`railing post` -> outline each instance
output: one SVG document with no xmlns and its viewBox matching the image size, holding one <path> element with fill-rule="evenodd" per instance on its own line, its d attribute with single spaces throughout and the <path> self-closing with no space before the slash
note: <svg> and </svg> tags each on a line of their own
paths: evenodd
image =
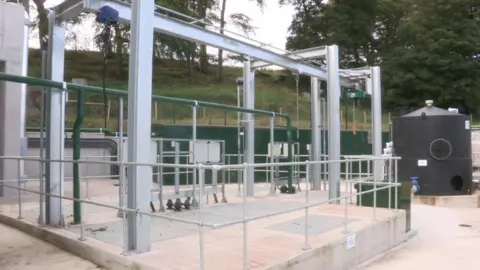
<svg viewBox="0 0 480 270">
<path fill-rule="evenodd" d="M 16 160 L 18 161 L 17 165 L 18 167 L 17 171 L 17 175 L 18 197 L 18 219 L 22 219 L 23 218 L 22 211 L 22 202 L 21 178 L 21 159 Z"/>
<path fill-rule="evenodd" d="M 197 134 L 197 114 L 198 104 L 195 100 L 195 104 L 196 105 L 192 106 L 193 113 L 192 111 L 192 151 L 191 155 L 192 159 L 191 163 L 196 165 L 196 156 Z M 193 181 L 192 186 L 192 206 L 194 207 L 198 207 L 196 196 L 197 174 L 197 172 L 194 168 L 193 172 L 192 181 Z"/>
<path fill-rule="evenodd" d="M 248 175 L 247 174 L 248 166 L 250 166 L 246 163 L 244 163 L 243 174 L 243 199 L 242 208 L 243 230 L 243 270 L 249 270 L 248 247 L 247 222 L 246 218 L 247 210 L 247 196 L 248 186 L 246 183 Z"/>
<path fill-rule="evenodd" d="M 81 190 L 79 190 L 78 197 L 75 197 L 74 195 L 74 203 L 78 203 L 77 209 L 76 209 L 78 212 L 80 224 L 80 237 L 77 239 L 80 241 L 85 241 L 87 240 L 85 236 L 85 230 L 83 216 L 83 212 L 82 197 Z M 78 170 L 78 175 L 79 181 L 81 178 L 80 173 Z M 79 161 L 77 159 L 75 162 L 74 160 L 74 165 L 79 163 Z M 80 187 L 80 181 L 79 184 Z"/>
<path fill-rule="evenodd" d="M 203 216 L 203 212 L 204 202 L 203 195 L 204 197 L 205 179 L 205 170 L 202 166 L 202 164 L 198 164 L 199 178 L 199 196 L 198 200 L 199 204 L 199 241 L 200 263 L 200 269 L 203 270 L 205 269 L 204 262 L 204 237 Z"/>
<path fill-rule="evenodd" d="M 395 163 L 394 161 L 395 166 L 394 170 L 395 170 L 394 182 L 396 185 L 395 184 L 395 189 L 394 194 L 395 200 L 394 205 L 395 203 L 395 211 L 399 210 L 398 209 L 398 185 L 397 187 L 398 181 L 398 159 L 395 159 Z"/>
<path fill-rule="evenodd" d="M 307 159 L 305 167 L 305 171 L 306 177 L 305 176 L 306 181 L 305 194 L 305 229 L 304 233 L 305 241 L 304 245 L 303 250 L 308 250 L 312 247 L 309 246 L 309 199 L 310 179 L 310 164 L 308 160 Z M 319 162 L 317 161 L 316 161 L 314 162 Z"/>
<path fill-rule="evenodd" d="M 270 145 L 270 161 L 273 165 L 274 155 L 274 125 L 275 115 L 273 114 L 270 118 Z M 272 165 L 270 166 L 269 167 L 270 187 L 270 192 L 268 193 L 272 196 L 275 195 L 276 189 L 276 184 L 274 178 L 274 166 Z"/>
</svg>

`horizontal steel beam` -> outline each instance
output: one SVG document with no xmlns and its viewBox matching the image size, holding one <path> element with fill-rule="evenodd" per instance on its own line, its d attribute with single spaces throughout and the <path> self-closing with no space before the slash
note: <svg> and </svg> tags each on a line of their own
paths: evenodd
<svg viewBox="0 0 480 270">
<path fill-rule="evenodd" d="M 284 55 L 279 54 L 246 42 L 224 35 L 215 32 L 187 22 L 183 21 L 161 14 L 155 13 L 154 26 L 155 31 L 188 40 L 218 48 L 235 53 L 252 57 L 252 58 L 263 61 L 272 65 L 276 65 L 299 73 L 325 80 L 327 79 L 326 71 L 305 63 L 300 60 L 296 60 Z M 130 23 L 131 17 L 131 8 L 129 4 L 116 0 L 84 0 L 84 11 L 94 12 L 103 6 L 107 5 L 117 10 L 122 23 Z"/>
<path fill-rule="evenodd" d="M 65 1 L 54 7 L 55 15 L 57 20 L 64 21 L 62 22 L 67 21 L 77 16 L 83 11 L 84 5 L 83 0 L 65 0 Z"/>
<path fill-rule="evenodd" d="M 300 58 L 303 60 L 310 60 L 319 58 L 326 55 L 326 47 L 324 46 L 318 46 L 320 47 L 315 47 L 299 50 L 289 53 L 285 54 L 285 56 L 292 56 Z M 252 64 L 252 68 L 258 68 L 270 66 L 270 64 L 262 61 L 254 61 Z"/>
</svg>

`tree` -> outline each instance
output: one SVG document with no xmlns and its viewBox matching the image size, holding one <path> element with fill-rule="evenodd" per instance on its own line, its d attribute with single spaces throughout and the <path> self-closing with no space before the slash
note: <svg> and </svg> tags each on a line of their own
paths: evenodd
<svg viewBox="0 0 480 270">
<path fill-rule="evenodd" d="M 234 13 L 230 15 L 230 22 L 242 31 L 246 35 L 253 33 L 253 28 L 250 23 L 251 19 L 244 14 L 240 13 Z M 224 30 L 227 23 L 227 19 L 225 18 L 226 6 L 227 2 L 226 0 L 222 0 L 220 7 L 220 20 L 219 18 L 220 26 L 220 33 L 224 35 Z M 223 50 L 218 48 L 218 57 L 217 74 L 217 78 L 219 82 L 223 81 Z M 265 0 L 249 0 L 251 1 L 255 1 L 258 7 L 263 10 L 265 6 Z"/>
<path fill-rule="evenodd" d="M 415 7 L 401 23 L 396 34 L 399 44 L 389 53 L 384 53 L 382 67 L 384 74 L 383 87 L 385 92 L 384 96 L 387 106 L 391 108 L 410 106 L 414 107 L 422 105 L 426 99 L 434 99 L 437 106 L 442 107 L 459 107 L 463 112 L 477 113 L 480 100 L 480 64 L 475 57 L 480 54 L 480 49 L 478 45 L 480 40 L 480 27 L 477 20 L 472 19 L 470 9 L 472 1 L 468 0 L 438 0 L 434 2 L 423 0 L 415 2 Z"/>
</svg>

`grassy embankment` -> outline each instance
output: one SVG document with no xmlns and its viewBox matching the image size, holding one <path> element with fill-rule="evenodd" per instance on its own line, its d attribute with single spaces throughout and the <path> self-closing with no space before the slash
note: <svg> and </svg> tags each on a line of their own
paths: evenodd
<svg viewBox="0 0 480 270">
<path fill-rule="evenodd" d="M 231 67 L 224 67 L 224 81 L 220 84 L 216 79 L 216 66 L 211 65 L 209 74 L 204 74 L 196 71 L 192 80 L 191 79 L 185 62 L 172 60 L 156 59 L 153 68 L 153 94 L 227 104 L 236 106 L 237 100 L 235 78 L 241 76 L 242 72 L 241 68 Z M 256 77 L 256 93 L 255 102 L 256 108 L 286 113 L 291 115 L 296 127 L 296 92 L 294 80 L 289 74 L 281 71 L 258 71 Z M 70 81 L 74 78 L 85 78 L 90 85 L 102 86 L 103 60 L 99 52 L 67 51 L 65 59 L 65 80 Z M 191 108 L 187 106 L 158 102 L 152 105 L 152 117 L 154 123 L 169 124 L 184 124 L 191 123 Z M 87 115 L 83 127 L 104 127 L 103 118 L 104 113 L 103 98 L 102 94 L 88 94 L 87 99 Z M 205 125 L 236 125 L 236 113 L 200 107 L 198 115 L 198 123 Z M 115 72 L 114 61 L 110 59 L 106 84 L 108 88 L 123 90 L 127 89 L 128 73 L 128 59 L 124 60 L 123 72 L 119 77 Z M 308 95 L 301 94 L 299 104 L 300 117 L 299 126 L 305 128 L 309 127 L 309 114 L 310 108 Z M 41 56 L 39 50 L 31 50 L 30 55 L 29 74 L 36 77 L 40 76 Z M 355 115 L 358 130 L 370 128 L 370 110 L 357 108 Z M 116 131 L 117 123 L 117 97 L 109 96 L 110 103 L 108 127 Z M 342 127 L 351 129 L 353 120 L 352 107 L 342 105 Z M 39 117 L 38 106 L 30 94 L 29 125 L 38 125 Z M 75 102 L 70 102 L 67 108 L 67 118 L 68 126 L 72 126 L 75 118 Z M 269 120 L 265 117 L 256 117 L 256 125 L 267 125 Z M 309 93 L 308 81 L 299 91 Z M 75 100 L 75 95 L 70 95 L 69 100 Z M 384 118 L 384 123 L 388 123 L 388 117 Z M 351 101 L 341 101 L 349 105 Z M 125 105 L 125 118 L 128 113 Z M 345 121 L 345 112 L 349 120 Z"/>
</svg>

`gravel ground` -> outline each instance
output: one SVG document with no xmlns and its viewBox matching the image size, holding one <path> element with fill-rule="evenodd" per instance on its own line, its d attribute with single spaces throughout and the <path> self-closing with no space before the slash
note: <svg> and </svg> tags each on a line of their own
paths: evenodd
<svg viewBox="0 0 480 270">
<path fill-rule="evenodd" d="M 0 269 L 5 270 L 95 270 L 102 269 L 88 261 L 84 260 L 47 243 L 30 236 L 10 227 L 0 224 Z"/>
<path fill-rule="evenodd" d="M 465 209 L 436 207 L 423 205 L 412 205 L 412 214 L 413 228 L 418 229 L 418 236 L 405 244 L 396 250 L 391 252 L 376 262 L 364 268 L 364 270 L 403 270 L 407 269 L 412 270 L 452 270 L 456 269 L 469 270 L 476 270 L 480 269 L 480 261 L 478 248 L 480 245 L 480 209 Z"/>
</svg>

